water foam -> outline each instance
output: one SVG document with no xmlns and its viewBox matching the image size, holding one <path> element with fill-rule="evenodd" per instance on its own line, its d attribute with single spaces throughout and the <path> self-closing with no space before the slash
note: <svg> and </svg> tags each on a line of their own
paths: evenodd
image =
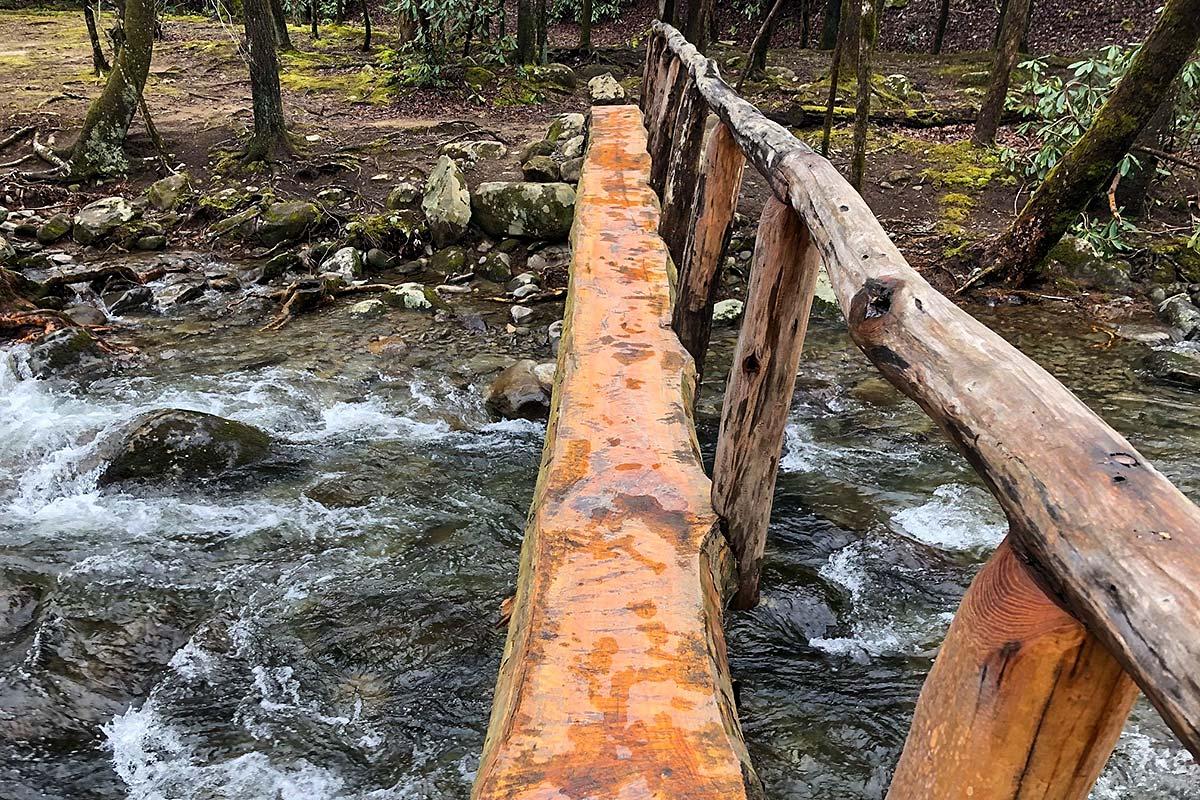
<svg viewBox="0 0 1200 800">
<path fill-rule="evenodd" d="M 1005 536 L 1007 527 L 991 496 L 977 487 L 954 483 L 944 485 L 934 490 L 932 498 L 921 505 L 903 509 L 892 516 L 898 532 L 923 543 L 946 550 L 989 551 L 995 548 Z"/>
</svg>

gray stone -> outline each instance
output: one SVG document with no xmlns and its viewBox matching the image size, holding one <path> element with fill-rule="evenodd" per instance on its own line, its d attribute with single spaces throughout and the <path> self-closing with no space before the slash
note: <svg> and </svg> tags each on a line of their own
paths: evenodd
<svg viewBox="0 0 1200 800">
<path fill-rule="evenodd" d="M 584 131 L 586 124 L 586 117 L 580 113 L 566 113 L 556 116 L 548 129 L 547 142 L 556 143 L 581 135 Z"/>
<path fill-rule="evenodd" d="M 530 283 L 519 286 L 511 291 L 511 295 L 514 299 L 519 301 L 538 294 L 541 289 L 535 284 Z"/>
<path fill-rule="evenodd" d="M 552 354 L 558 356 L 559 347 L 561 340 L 564 323 L 561 319 L 550 324 L 547 329 L 548 338 Z"/>
<path fill-rule="evenodd" d="M 38 227 L 36 234 L 37 241 L 45 245 L 53 244 L 61 239 L 70 232 L 72 225 L 72 218 L 67 213 L 58 213 Z"/>
<path fill-rule="evenodd" d="M 413 182 L 404 181 L 396 184 L 387 197 L 385 205 L 388 210 L 400 210 L 413 208 L 420 202 L 423 192 L 423 187 Z"/>
<path fill-rule="evenodd" d="M 101 445 L 102 456 L 108 461 L 97 482 L 101 487 L 132 480 L 166 483 L 217 477 L 232 470 L 259 462 L 270 454 L 272 443 L 267 433 L 253 426 L 209 414 L 189 410 L 163 409 L 146 413 L 135 419 L 111 440 Z"/>
<path fill-rule="evenodd" d="M 550 392 L 545 388 L 535 372 L 537 365 L 533 360 L 525 359 L 512 364 L 502 371 L 487 389 L 485 400 L 487 408 L 495 414 L 507 419 L 539 419 L 548 417 L 550 403 Z"/>
<path fill-rule="evenodd" d="M 364 273 L 364 266 L 361 252 L 354 247 L 343 247 L 334 252 L 321 265 L 322 272 L 336 274 L 342 277 L 347 283 L 362 278 Z"/>
<path fill-rule="evenodd" d="M 106 237 L 119 227 L 137 218 L 141 214 L 134 205 L 124 198 L 115 196 L 100 199 L 83 207 L 74 217 L 73 237 L 78 244 L 89 245 L 98 242 Z"/>
<path fill-rule="evenodd" d="M 1158 350 L 1149 354 L 1144 361 L 1144 365 L 1148 372 L 1160 381 L 1189 388 L 1195 390 L 1200 390 L 1200 356 L 1169 350 Z"/>
<path fill-rule="evenodd" d="M 1181 332 L 1182 337 L 1186 339 L 1200 339 L 1200 309 L 1193 305 L 1185 294 L 1180 293 L 1169 297 L 1156 308 L 1158 316 L 1167 324 Z"/>
<path fill-rule="evenodd" d="M 537 156 L 549 156 L 554 154 L 556 150 L 556 143 L 547 139 L 533 142 L 522 148 L 518 155 L 518 162 L 523 163 Z"/>
<path fill-rule="evenodd" d="M 474 271 L 486 280 L 501 284 L 505 283 L 512 277 L 510 256 L 506 253 L 498 251 L 491 251 L 479 258 Z"/>
<path fill-rule="evenodd" d="M 147 195 L 150 204 L 159 210 L 168 211 L 175 209 L 187 195 L 191 193 L 190 178 L 186 172 L 181 172 L 156 181 L 148 188 Z"/>
<path fill-rule="evenodd" d="M 500 159 L 507 155 L 507 148 L 502 142 L 491 140 L 477 140 L 448 143 L 442 147 L 441 153 L 457 161 L 462 161 L 470 164 L 474 164 L 481 160 L 493 160 Z"/>
<path fill-rule="evenodd" d="M 365 260 L 366 266 L 374 270 L 385 270 L 390 268 L 394 265 L 395 259 L 389 254 L 378 248 L 371 248 L 366 253 Z"/>
<path fill-rule="evenodd" d="M 558 153 L 564 161 L 584 157 L 586 141 L 584 135 L 578 135 L 562 142 L 558 148 Z"/>
<path fill-rule="evenodd" d="M 486 182 L 477 187 L 474 201 L 476 222 L 489 234 L 496 237 L 518 236 L 529 239 L 564 240 L 569 234 L 574 214 L 575 190 L 566 183 Z"/>
<path fill-rule="evenodd" d="M 435 247 L 441 248 L 457 242 L 465 232 L 471 219 L 471 197 L 463 172 L 452 159 L 444 155 L 439 157 L 426 183 L 421 206 L 430 229 Z"/>
<path fill-rule="evenodd" d="M 110 301 L 110 295 L 106 293 L 104 298 L 110 313 L 114 315 L 121 315 L 128 312 L 146 308 L 154 301 L 153 291 L 147 286 L 135 286 L 120 293 Z"/>
<path fill-rule="evenodd" d="M 354 318 L 359 319 L 370 319 L 382 316 L 387 311 L 387 305 L 382 301 L 378 299 L 367 299 L 354 304 L 349 308 L 349 315 Z"/>
<path fill-rule="evenodd" d="M 527 66 L 525 69 L 527 77 L 533 82 L 549 88 L 554 88 L 569 91 L 576 87 L 577 79 L 573 69 L 561 63 L 550 63 L 552 64 Z"/>
<path fill-rule="evenodd" d="M 134 244 L 134 249 L 141 251 L 160 251 L 165 249 L 168 241 L 164 235 L 146 235 L 138 238 Z"/>
<path fill-rule="evenodd" d="M 588 82 L 589 97 L 592 105 L 611 105 L 626 103 L 626 93 L 624 89 L 610 73 L 591 78 Z"/>
<path fill-rule="evenodd" d="M 733 299 L 725 299 L 714 304 L 712 318 L 714 323 L 730 323 L 735 322 L 741 317 L 744 310 L 744 305 L 741 300 Z"/>
<path fill-rule="evenodd" d="M 409 310 L 431 310 L 448 307 L 444 300 L 439 297 L 433 289 L 416 282 L 408 282 L 400 285 L 384 294 L 383 301 L 388 305 Z"/>
<path fill-rule="evenodd" d="M 104 311 L 91 304 L 81 303 L 67 307 L 65 310 L 66 315 L 78 325 L 91 326 L 105 325 L 108 321 L 108 318 Z"/>
<path fill-rule="evenodd" d="M 0 265 L 6 265 L 14 261 L 16 257 L 16 251 L 4 236 L 0 236 Z"/>
<path fill-rule="evenodd" d="M 560 173 L 562 181 L 572 184 L 577 184 L 580 178 L 584 159 L 581 157 L 565 160 L 560 166 Z"/>
<path fill-rule="evenodd" d="M 519 325 L 523 325 L 529 321 L 534 315 L 534 310 L 526 306 L 515 305 L 510 308 L 510 316 L 514 324 Z"/>
<path fill-rule="evenodd" d="M 533 372 L 539 383 L 546 392 L 552 393 L 557 370 L 557 366 L 555 362 L 538 363 L 534 368 Z"/>
<path fill-rule="evenodd" d="M 31 372 L 35 377 L 43 379 L 63 375 L 72 375 L 78 377 L 91 377 L 107 369 L 109 363 L 94 336 L 84 328 L 60 328 L 45 335 L 30 348 L 28 361 Z"/>
<path fill-rule="evenodd" d="M 521 168 L 524 179 L 533 182 L 553 182 L 560 180 L 560 171 L 558 163 L 552 158 L 548 156 L 534 156 L 524 163 Z"/>
<path fill-rule="evenodd" d="M 321 211 L 315 204 L 302 201 L 272 203 L 261 216 L 258 233 L 260 241 L 267 246 L 274 246 L 283 242 L 296 241 L 317 224 Z"/>
</svg>

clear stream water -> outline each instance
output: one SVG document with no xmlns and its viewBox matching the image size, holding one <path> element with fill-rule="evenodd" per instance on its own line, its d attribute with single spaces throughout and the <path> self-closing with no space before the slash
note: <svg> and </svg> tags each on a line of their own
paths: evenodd
<svg viewBox="0 0 1200 800">
<path fill-rule="evenodd" d="M 0 354 L 0 798 L 127 798 L 142 800 L 466 799 L 481 746 L 504 633 L 497 625 L 499 602 L 512 591 L 524 518 L 534 482 L 544 427 L 535 423 L 491 421 L 483 410 L 469 335 L 421 338 L 426 319 L 400 313 L 371 323 L 351 322 L 342 307 L 267 335 L 212 314 L 143 319 L 133 338 L 149 356 L 144 365 L 81 391 L 25 378 L 22 348 Z M 1005 527 L 996 505 L 921 412 L 880 380 L 834 320 L 815 320 L 791 413 L 773 517 L 762 607 L 729 617 L 729 645 L 746 736 L 771 798 L 880 798 L 898 754 L 922 680 L 958 600 Z M 1121 341 L 1101 353 L 1106 337 L 1041 309 L 977 312 L 1078 392 L 1194 498 L 1200 498 L 1200 396 L 1151 383 L 1136 368 L 1146 348 Z M 282 442 L 274 463 L 219 484 L 96 490 L 95 441 L 141 411 L 161 407 L 197 408 L 261 426 Z M 1200 799 L 1200 773 L 1151 709 L 1140 703 L 1093 798 Z M 368 351 L 369 338 L 398 330 L 413 344 L 409 357 L 396 364 Z M 712 383 L 702 407 L 701 436 L 711 451 L 720 385 Z M 733 333 L 723 330 L 715 342 L 717 366 L 727 359 Z"/>
</svg>

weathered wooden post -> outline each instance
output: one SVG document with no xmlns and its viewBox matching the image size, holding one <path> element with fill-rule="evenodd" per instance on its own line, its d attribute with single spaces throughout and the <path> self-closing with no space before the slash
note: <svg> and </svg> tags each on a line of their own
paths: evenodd
<svg viewBox="0 0 1200 800">
<path fill-rule="evenodd" d="M 712 316 L 721 264 L 736 208 L 745 163 L 745 159 L 727 124 L 719 122 L 708 137 L 691 209 L 690 224 L 683 254 L 678 263 L 679 282 L 676 305 L 673 311 L 673 328 L 696 363 L 698 392 L 710 337 Z"/>
<path fill-rule="evenodd" d="M 704 140 L 705 126 L 708 115 L 707 106 L 690 74 L 685 70 L 685 82 L 677 111 L 671 124 L 675 132 L 673 144 L 665 159 L 667 163 L 662 194 L 662 213 L 660 232 L 676 265 L 681 264 L 689 233 L 689 222 L 694 204 L 697 185 L 697 176 Z"/>
<path fill-rule="evenodd" d="M 923 688 L 906 744 L 888 794 L 889 800 L 926 800 L 930 798 L 970 798 L 974 800 L 1014 800 L 1034 797 L 1046 800 L 1082 800 L 1087 797 L 1115 744 L 1137 694 L 1136 686 L 1104 646 L 1044 593 L 1005 540 L 974 581 L 963 600 Z"/>
<path fill-rule="evenodd" d="M 713 471 L 713 505 L 720 516 L 738 563 L 738 589 L 734 603 L 737 608 L 751 608 L 758 602 L 758 586 L 783 437 L 821 259 L 803 223 L 791 207 L 772 197 L 766 204 L 760 220 L 744 314 L 726 392 Z"/>
</svg>

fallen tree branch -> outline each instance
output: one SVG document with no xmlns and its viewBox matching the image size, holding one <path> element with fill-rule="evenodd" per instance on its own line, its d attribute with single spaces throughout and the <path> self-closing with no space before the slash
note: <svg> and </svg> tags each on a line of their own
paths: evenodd
<svg viewBox="0 0 1200 800">
<path fill-rule="evenodd" d="M 42 160 L 56 168 L 57 171 L 64 175 L 70 173 L 70 167 L 64 160 L 54 153 L 50 146 L 40 144 L 36 131 L 32 141 L 33 149 L 36 155 Z"/>
<path fill-rule="evenodd" d="M 1134 151 L 1189 168 L 1200 173 L 1200 163 L 1189 160 L 1175 154 L 1153 148 L 1138 145 L 1132 148 Z"/>
<path fill-rule="evenodd" d="M 37 127 L 33 125 L 29 125 L 19 129 L 0 141 L 0 151 L 17 142 L 21 140 L 33 133 L 37 132 Z"/>
</svg>

